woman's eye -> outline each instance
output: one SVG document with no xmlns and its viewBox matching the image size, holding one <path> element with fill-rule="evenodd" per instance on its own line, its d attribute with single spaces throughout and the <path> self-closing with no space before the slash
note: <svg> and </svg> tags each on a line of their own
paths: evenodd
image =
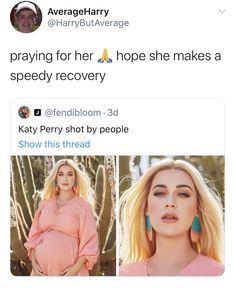
<svg viewBox="0 0 235 288">
<path fill-rule="evenodd" d="M 187 192 L 179 192 L 178 195 L 179 196 L 182 198 L 189 198 L 190 196 L 191 195 Z"/>
<path fill-rule="evenodd" d="M 161 191 L 156 191 L 158 192 L 154 192 L 153 195 L 159 197 L 163 197 L 167 194 L 166 193 Z"/>
</svg>

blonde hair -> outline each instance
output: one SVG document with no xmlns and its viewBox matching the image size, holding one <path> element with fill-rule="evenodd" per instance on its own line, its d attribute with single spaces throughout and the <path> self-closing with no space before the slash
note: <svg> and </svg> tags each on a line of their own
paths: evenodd
<svg viewBox="0 0 235 288">
<path fill-rule="evenodd" d="M 155 233 L 153 233 L 153 241 L 149 242 L 146 231 L 145 216 L 145 212 L 149 190 L 153 179 L 157 172 L 166 169 L 177 169 L 185 171 L 193 180 L 197 194 L 197 206 L 200 219 L 201 228 L 199 241 L 192 246 L 197 253 L 200 253 L 212 258 L 221 263 L 223 263 L 223 236 L 224 232 L 223 223 L 223 210 L 220 198 L 214 190 L 208 186 L 198 170 L 193 165 L 186 161 L 180 160 L 164 159 L 149 169 L 136 183 L 123 193 L 120 199 L 121 245 L 120 255 L 123 264 L 144 260 L 150 257 L 154 254 L 156 249 L 155 244 Z"/>
<path fill-rule="evenodd" d="M 61 160 L 60 160 L 55 164 L 45 182 L 44 189 L 44 200 L 48 200 L 56 195 L 56 179 L 58 171 L 61 166 L 66 165 L 70 166 L 74 170 L 75 174 L 75 184 L 73 189 L 75 194 L 83 198 L 89 202 L 91 205 L 93 209 L 94 207 L 94 202 L 93 191 L 91 187 L 90 180 L 86 173 L 81 170 L 78 168 L 78 164 L 74 161 L 70 159 L 63 159 Z"/>
</svg>

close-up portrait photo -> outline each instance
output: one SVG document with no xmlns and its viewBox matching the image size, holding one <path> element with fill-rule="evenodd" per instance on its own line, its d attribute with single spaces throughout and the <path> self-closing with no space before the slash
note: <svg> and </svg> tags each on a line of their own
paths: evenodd
<svg viewBox="0 0 235 288">
<path fill-rule="evenodd" d="M 120 188 L 119 192 L 120 216 L 120 262 L 119 276 L 221 276 L 224 272 L 224 156 L 120 156 L 119 163 L 119 176 Z"/>
</svg>

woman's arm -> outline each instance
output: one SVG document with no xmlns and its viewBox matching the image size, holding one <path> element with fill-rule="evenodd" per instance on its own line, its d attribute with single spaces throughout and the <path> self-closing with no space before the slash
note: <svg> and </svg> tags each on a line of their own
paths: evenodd
<svg viewBox="0 0 235 288">
<path fill-rule="evenodd" d="M 39 224 L 39 220 L 41 213 L 42 210 L 44 206 L 45 201 L 42 201 L 39 205 L 39 206 L 34 216 L 34 217 L 30 230 L 28 239 L 24 244 L 25 247 L 30 260 L 32 260 L 32 256 L 31 254 L 38 242 L 40 235 L 41 237 L 42 232 Z"/>
<path fill-rule="evenodd" d="M 42 270 L 36 259 L 35 255 L 35 251 L 36 250 L 32 249 L 31 254 L 31 260 L 32 268 L 36 275 L 42 276 L 44 275 Z"/>
<path fill-rule="evenodd" d="M 97 261 L 99 254 L 99 248 L 98 239 L 97 226 L 94 215 L 93 213 L 90 205 L 87 204 L 83 206 L 83 212 L 82 214 L 80 210 L 80 216 L 79 223 L 80 221 L 79 230 L 79 234 L 80 240 L 78 252 L 78 258 L 82 257 L 83 255 L 85 258 L 85 262 L 84 264 L 87 270 L 91 270 L 93 266 Z"/>
</svg>

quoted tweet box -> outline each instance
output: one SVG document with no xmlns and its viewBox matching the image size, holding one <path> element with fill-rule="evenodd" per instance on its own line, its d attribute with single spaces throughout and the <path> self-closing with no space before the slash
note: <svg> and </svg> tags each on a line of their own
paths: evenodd
<svg viewBox="0 0 235 288">
<path fill-rule="evenodd" d="M 44 101 L 38 97 L 33 99 L 16 99 L 11 102 L 10 141 L 12 155 L 44 155 L 53 154 L 74 155 L 74 153 L 82 155 L 93 154 L 106 155 L 104 154 L 123 155 L 141 154 L 186 155 L 224 155 L 224 102 L 219 99 L 201 99 L 169 98 L 165 99 L 147 98 L 125 99 L 115 98 L 111 99 L 103 98 L 88 98 L 76 99 L 72 98 L 48 99 Z"/>
</svg>

